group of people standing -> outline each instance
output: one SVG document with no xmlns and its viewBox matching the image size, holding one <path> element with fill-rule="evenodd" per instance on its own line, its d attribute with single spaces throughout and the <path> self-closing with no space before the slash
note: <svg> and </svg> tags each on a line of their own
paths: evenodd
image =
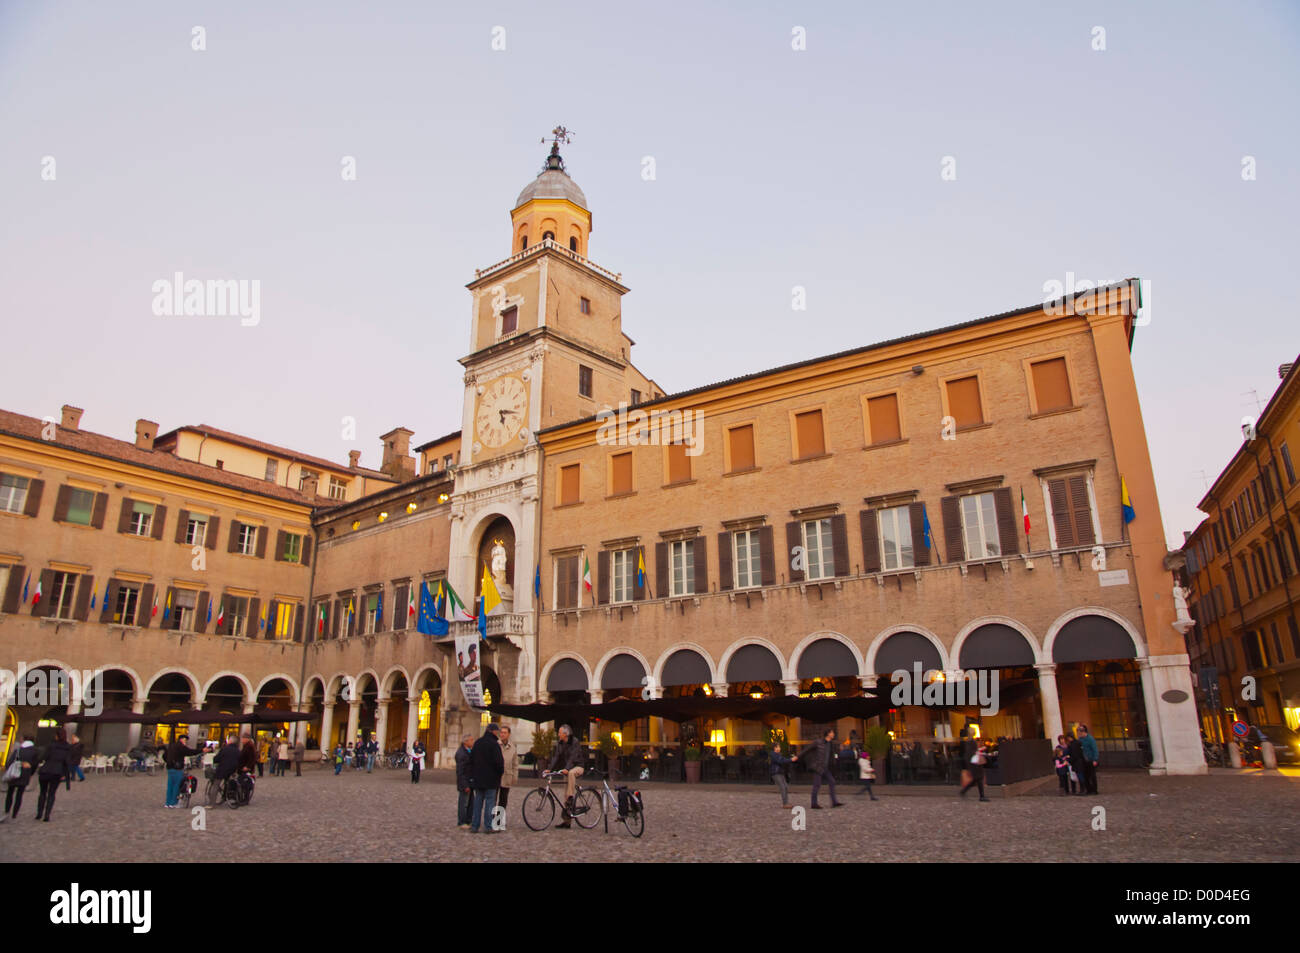
<svg viewBox="0 0 1300 953">
<path fill-rule="evenodd" d="M 305 757 L 305 743 L 301 740 L 291 745 L 285 736 L 276 736 L 270 739 L 262 738 L 258 751 L 257 772 L 259 777 L 263 776 L 264 767 L 269 762 L 272 776 L 285 776 L 289 764 L 293 763 L 295 767 L 295 776 L 301 776 L 301 765 Z"/>
<path fill-rule="evenodd" d="M 459 829 L 490 834 L 504 829 L 510 790 L 515 784 L 518 774 L 517 750 L 511 738 L 512 728 L 492 722 L 476 742 L 470 734 L 463 737 L 455 755 L 456 781 L 458 793 L 457 821 Z M 503 809 L 498 824 L 493 816 L 498 805 Z M 569 826 L 567 817 L 562 827 Z"/>
<path fill-rule="evenodd" d="M 35 818 L 45 822 L 50 821 L 58 787 L 63 782 L 70 791 L 72 775 L 77 774 L 82 782 L 85 778 L 79 767 L 84 748 L 76 734 L 69 736 L 63 727 L 57 727 L 53 739 L 42 751 L 37 749 L 33 735 L 25 735 L 20 745 L 13 750 L 6 762 L 3 778 L 6 785 L 5 812 L 0 817 L 0 823 L 10 818 L 17 819 L 25 791 L 33 775 L 38 778 L 39 792 Z"/>
<path fill-rule="evenodd" d="M 1078 736 L 1068 732 L 1059 736 L 1054 751 L 1054 764 L 1059 782 L 1061 795 L 1075 794 L 1080 795 L 1097 794 L 1097 769 L 1099 754 L 1097 743 L 1086 726 L 1081 724 L 1078 728 Z"/>
</svg>

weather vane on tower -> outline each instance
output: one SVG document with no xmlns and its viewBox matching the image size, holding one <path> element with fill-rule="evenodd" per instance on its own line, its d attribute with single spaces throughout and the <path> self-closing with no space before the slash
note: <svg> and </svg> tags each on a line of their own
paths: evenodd
<svg viewBox="0 0 1300 953">
<path fill-rule="evenodd" d="M 555 127 L 552 131 L 552 137 L 549 141 L 553 143 L 553 152 L 557 152 L 560 142 L 567 145 L 571 140 L 573 134 L 562 125 Z M 549 140 L 543 136 L 541 143 L 545 143 Z"/>
</svg>

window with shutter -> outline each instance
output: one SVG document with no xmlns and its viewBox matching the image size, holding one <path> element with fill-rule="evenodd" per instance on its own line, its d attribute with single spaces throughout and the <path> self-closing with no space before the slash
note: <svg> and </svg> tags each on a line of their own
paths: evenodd
<svg viewBox="0 0 1300 953">
<path fill-rule="evenodd" d="M 614 496 L 628 494 L 633 491 L 633 483 L 632 452 L 627 452 L 616 454 L 611 457 L 610 495 Z"/>
<path fill-rule="evenodd" d="M 501 334 L 504 335 L 512 333 L 516 331 L 518 327 L 518 313 L 516 305 L 505 309 L 501 314 Z"/>
<path fill-rule="evenodd" d="M 805 567 L 804 575 L 807 580 L 812 581 L 831 578 L 836 575 L 836 566 L 834 556 L 835 541 L 832 526 L 832 518 L 828 517 L 817 520 L 803 521 L 803 528 Z"/>
<path fill-rule="evenodd" d="M 916 565 L 914 551 L 914 537 L 911 522 L 910 506 L 906 505 L 879 510 L 879 531 L 880 551 L 877 557 L 877 565 L 887 571 L 912 568 Z"/>
<path fill-rule="evenodd" d="M 1063 356 L 1051 359 L 1032 363 L 1030 367 L 1036 412 L 1043 413 L 1069 408 L 1073 406 L 1066 360 Z"/>
<path fill-rule="evenodd" d="M 727 431 L 727 435 L 730 464 L 729 472 L 739 472 L 755 468 L 754 429 L 753 424 L 747 424 L 742 426 L 734 427 Z"/>
<path fill-rule="evenodd" d="M 994 495 L 992 492 L 960 497 L 963 536 L 966 558 L 971 560 L 997 557 L 1002 554 L 997 522 Z"/>
<path fill-rule="evenodd" d="M 578 585 L 578 555 L 556 558 L 556 609 L 571 609 L 577 607 Z"/>
<path fill-rule="evenodd" d="M 805 459 L 825 455 L 825 444 L 822 415 L 822 411 L 819 409 L 795 414 L 796 434 L 796 445 L 797 459 Z"/>
<path fill-rule="evenodd" d="M 687 448 L 685 444 L 671 444 L 666 447 L 668 474 L 667 484 L 671 485 L 688 482 L 692 479 L 691 460 L 687 453 Z"/>
<path fill-rule="evenodd" d="M 600 554 L 608 558 L 610 578 L 609 583 L 610 588 L 609 601 L 616 604 L 633 601 L 636 578 L 636 565 L 638 552 L 635 548 Z"/>
<path fill-rule="evenodd" d="M 671 565 L 670 574 L 670 597 L 678 597 L 692 595 L 695 591 L 695 548 L 693 540 L 681 540 L 670 543 L 669 552 Z"/>
<path fill-rule="evenodd" d="M 14 513 L 24 512 L 27 503 L 28 487 L 31 481 L 27 478 L 9 474 L 0 474 L 0 511 Z"/>
<path fill-rule="evenodd" d="M 945 385 L 947 397 L 948 414 L 953 417 L 959 430 L 980 425 L 985 421 L 980 396 L 978 379 L 977 375 L 948 381 Z"/>
<path fill-rule="evenodd" d="M 756 587 L 763 584 L 763 551 L 760 528 L 731 533 L 731 551 L 734 555 L 732 561 L 735 588 L 742 589 Z M 719 539 L 721 556 L 721 535 Z"/>
<path fill-rule="evenodd" d="M 586 366 L 579 366 L 579 394 L 583 397 L 591 398 L 593 394 L 593 368 Z"/>
<path fill-rule="evenodd" d="M 580 464 L 572 464 L 560 468 L 560 477 L 559 484 L 560 494 L 559 505 L 567 505 L 580 502 Z"/>
<path fill-rule="evenodd" d="M 871 445 L 881 445 L 899 441 L 902 437 L 897 393 L 870 397 L 867 402 L 868 406 L 868 416 L 869 436 Z"/>
<path fill-rule="evenodd" d="M 66 515 L 66 522 L 82 525 L 92 525 L 92 515 L 96 506 L 96 494 L 92 491 L 75 488 L 69 488 Z"/>
</svg>

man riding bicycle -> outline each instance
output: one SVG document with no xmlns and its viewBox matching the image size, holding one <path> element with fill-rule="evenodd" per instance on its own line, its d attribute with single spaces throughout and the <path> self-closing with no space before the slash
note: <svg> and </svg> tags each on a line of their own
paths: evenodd
<svg viewBox="0 0 1300 953">
<path fill-rule="evenodd" d="M 246 733 L 242 737 L 242 745 L 239 751 L 238 770 L 236 778 L 241 790 L 241 799 L 246 805 L 251 799 L 254 785 L 253 776 L 258 764 L 258 752 L 250 735 Z"/>
<path fill-rule="evenodd" d="M 566 799 L 559 828 L 572 828 L 571 811 L 574 806 L 575 790 L 578 778 L 584 773 L 585 758 L 581 746 L 568 725 L 561 725 L 558 730 L 558 739 L 551 758 L 550 770 L 564 775 L 566 779 Z"/>
</svg>

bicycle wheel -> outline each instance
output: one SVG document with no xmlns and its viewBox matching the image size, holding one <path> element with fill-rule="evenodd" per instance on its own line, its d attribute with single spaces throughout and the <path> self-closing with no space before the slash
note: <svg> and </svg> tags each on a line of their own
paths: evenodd
<svg viewBox="0 0 1300 953">
<path fill-rule="evenodd" d="M 205 793 L 206 806 L 215 807 L 222 798 L 222 793 L 221 782 L 214 778 L 209 780 Z"/>
<path fill-rule="evenodd" d="M 626 826 L 630 834 L 634 837 L 640 837 L 644 830 L 644 810 L 635 810 L 628 813 L 625 817 L 621 818 Z"/>
<path fill-rule="evenodd" d="M 580 789 L 575 793 L 575 801 L 572 820 L 584 829 L 593 829 L 600 821 L 602 816 L 603 800 L 595 791 Z"/>
<path fill-rule="evenodd" d="M 543 788 L 538 788 L 529 793 L 524 799 L 521 810 L 525 824 L 533 831 L 540 831 L 550 827 L 554 820 L 555 812 L 554 802 Z"/>
</svg>

